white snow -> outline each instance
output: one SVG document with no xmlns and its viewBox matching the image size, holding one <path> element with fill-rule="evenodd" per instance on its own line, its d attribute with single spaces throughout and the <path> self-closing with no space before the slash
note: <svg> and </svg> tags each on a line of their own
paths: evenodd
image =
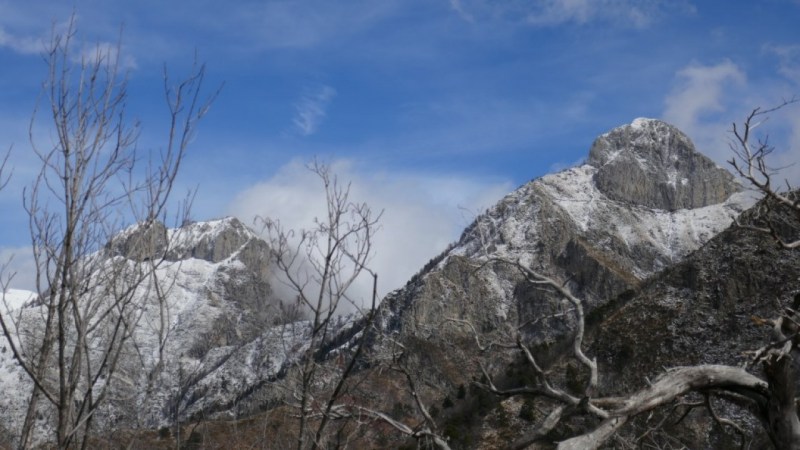
<svg viewBox="0 0 800 450">
<path fill-rule="evenodd" d="M 230 228 L 232 222 L 238 220 L 232 217 L 202 222 L 196 222 L 177 228 L 168 229 L 168 238 L 171 245 L 176 248 L 184 248 L 191 247 L 204 240 L 212 240 L 222 232 Z M 245 227 L 237 228 L 237 229 L 251 238 L 256 236 L 252 231 Z"/>
<path fill-rule="evenodd" d="M 653 266 L 633 268 L 634 274 L 641 279 L 662 268 L 666 264 L 676 262 L 731 224 L 734 217 L 753 203 L 752 197 L 745 193 L 732 195 L 726 202 L 701 208 L 669 211 L 621 203 L 610 199 L 595 187 L 593 177 L 598 169 L 590 165 L 583 165 L 537 179 L 505 197 L 500 203 L 478 218 L 476 228 L 481 228 L 482 232 L 473 231 L 471 237 L 452 249 L 448 255 L 479 256 L 488 248 L 495 255 L 527 264 L 536 260 L 538 229 L 542 222 L 549 222 L 550 226 L 569 226 L 553 222 L 559 219 L 540 215 L 534 190 L 539 189 L 565 211 L 580 232 L 597 238 L 597 233 L 607 236 L 595 244 L 601 248 L 606 239 L 619 239 L 630 249 L 643 246 L 659 254 L 661 262 Z M 689 183 L 686 179 L 677 180 L 677 173 L 670 174 L 670 185 Z M 448 262 L 445 257 L 439 264 L 439 269 Z M 640 119 L 639 125 L 653 119 Z"/>
<path fill-rule="evenodd" d="M 591 179 L 597 169 L 589 165 L 585 165 L 543 177 L 538 181 L 569 215 L 582 231 L 610 226 L 615 226 L 619 235 L 629 248 L 646 243 L 658 248 L 673 262 L 684 256 L 730 225 L 738 214 L 752 203 L 752 198 L 744 193 L 734 194 L 726 202 L 701 208 L 669 211 L 619 203 L 609 199 L 597 189 Z M 669 182 L 674 185 L 676 177 L 672 176 Z"/>
<path fill-rule="evenodd" d="M 31 291 L 16 289 L 9 289 L 2 293 L 2 301 L 5 308 L 4 312 L 8 312 L 18 310 L 37 297 L 37 294 Z"/>
<path fill-rule="evenodd" d="M 633 120 L 631 124 L 630 123 L 631 128 L 638 130 L 646 128 L 650 123 L 656 121 L 656 119 L 646 118 L 641 117 Z"/>
<path fill-rule="evenodd" d="M 179 370 L 194 374 L 196 370 L 211 370 L 200 384 L 218 382 L 219 378 L 237 380 L 230 388 L 241 391 L 257 378 L 273 375 L 285 363 L 288 353 L 280 348 L 287 334 L 270 330 L 241 349 L 222 347 L 211 349 L 203 360 L 188 357 L 189 350 L 208 332 L 212 332 L 216 318 L 226 311 L 235 317 L 237 313 L 229 299 L 222 298 L 224 293 L 218 282 L 227 280 L 246 267 L 235 257 L 238 251 L 218 264 L 190 257 L 181 261 L 163 263 L 155 272 L 164 301 L 160 304 L 153 280 L 146 281 L 137 287 L 133 304 L 142 306 L 137 311 L 133 338 L 129 343 L 131 351 L 121 364 L 136 369 L 129 373 L 118 372 L 117 380 L 137 396 L 121 407 L 131 408 L 141 422 L 154 426 L 163 419 L 164 406 L 180 377 Z M 30 393 L 31 382 L 13 358 L 7 340 L 0 336 L 0 393 L 0 411 L 4 411 L 3 425 L 10 429 L 18 429 L 24 416 L 27 397 Z M 168 230 L 168 235 L 179 245 L 191 248 L 201 242 L 209 242 L 231 225 L 232 218 L 191 224 L 176 230 Z M 21 325 L 34 332 L 43 315 L 40 307 L 26 307 L 37 294 L 28 291 L 10 290 L 3 294 L 5 303 L 0 303 L 1 312 L 10 312 L 22 320 Z M 161 373 L 156 379 L 156 390 L 148 393 L 145 386 L 148 381 L 146 374 L 155 369 L 162 355 L 165 363 Z M 233 351 L 247 357 L 236 363 L 214 369 L 206 369 L 222 361 Z M 235 230 L 249 238 L 256 236 L 245 227 L 236 226 Z M 116 255 L 114 263 L 124 262 L 131 268 L 137 264 Z M 136 225 L 124 230 L 124 235 L 135 232 Z M 105 260 L 98 267 L 109 267 L 113 260 Z M 299 334 L 294 340 L 301 339 L 303 327 L 297 327 Z M 121 405 L 109 408 L 108 414 L 118 414 L 112 409 Z"/>
</svg>

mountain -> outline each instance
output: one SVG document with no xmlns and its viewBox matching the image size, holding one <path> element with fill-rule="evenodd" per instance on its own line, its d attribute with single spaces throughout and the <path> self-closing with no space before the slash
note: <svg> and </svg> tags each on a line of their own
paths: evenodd
<svg viewBox="0 0 800 450">
<path fill-rule="evenodd" d="M 132 338 L 128 341 L 119 376 L 124 382 L 118 384 L 99 420 L 105 425 L 128 427 L 158 427 L 176 418 L 185 419 L 197 411 L 228 403 L 231 396 L 280 370 L 285 356 L 282 345 L 294 338 L 294 333 L 276 328 L 281 303 L 272 293 L 270 279 L 272 275 L 267 244 L 236 218 L 189 223 L 170 230 L 159 223 L 151 227 L 143 240 L 140 227 L 134 226 L 122 232 L 94 257 L 123 258 L 135 264 L 147 264 L 157 255 L 167 255 L 151 279 L 138 287 L 133 303 L 139 306 Z M 0 409 L 5 411 L 3 427 L 10 430 L 19 430 L 32 385 L 4 343 L 0 347 L 0 385 L 7 395 L 0 399 Z M 7 293 L 14 317 L 18 317 L 19 329 L 36 329 L 41 326 L 41 307 L 35 302 L 21 300 L 35 294 Z M 45 436 L 51 411 L 43 411 L 38 424 Z M 236 367 L 232 376 L 219 368 L 228 361 Z M 302 325 L 294 327 L 298 339 L 302 339 Z"/>
<path fill-rule="evenodd" d="M 526 289 L 517 270 L 501 263 L 477 272 L 470 268 L 471 261 L 498 258 L 522 262 L 560 280 L 570 280 L 572 289 L 588 303 L 590 309 L 598 307 L 623 292 L 636 287 L 649 276 L 676 263 L 728 226 L 751 201 L 727 171 L 719 167 L 695 150 L 690 140 L 676 128 L 658 120 L 638 119 L 596 138 L 586 164 L 531 181 L 508 195 L 473 222 L 451 248 L 433 260 L 403 288 L 390 294 L 381 305 L 384 319 L 390 329 L 413 333 L 422 328 L 434 326 L 443 318 L 454 317 L 482 322 L 506 321 L 523 323 L 529 315 L 558 310 L 560 300 L 538 290 Z M 532 332 L 540 342 L 554 342 L 561 319 L 541 321 Z"/>
<path fill-rule="evenodd" d="M 419 371 L 427 401 L 433 405 L 455 398 L 475 401 L 479 394 L 461 392 L 482 374 L 476 361 L 488 357 L 476 347 L 468 322 L 488 337 L 502 338 L 520 326 L 524 337 L 544 363 L 558 368 L 567 337 L 575 326 L 569 308 L 560 297 L 527 282 L 514 265 L 519 263 L 563 282 L 584 301 L 591 323 L 587 344 L 608 375 L 601 386 L 607 391 L 629 389 L 661 366 L 681 361 L 680 352 L 707 351 L 708 358 L 730 356 L 731 347 L 715 353 L 713 343 L 729 337 L 736 327 L 744 327 L 752 310 L 741 301 L 742 295 L 760 295 L 773 285 L 752 279 L 765 274 L 745 267 L 774 267 L 754 257 L 744 267 L 719 265 L 733 254 L 744 256 L 757 245 L 723 230 L 753 202 L 729 173 L 700 154 L 682 131 L 656 119 L 637 119 L 596 138 L 583 165 L 531 181 L 512 192 L 475 219 L 458 240 L 431 261 L 403 287 L 389 294 L 380 304 L 375 329 L 363 329 L 363 322 L 346 315 L 333 324 L 336 337 L 315 351 L 317 360 L 335 373 L 336 357 L 364 338 L 369 343 L 361 369 L 390 357 L 394 345 L 402 345 L 414 369 Z M 167 302 L 159 302 L 151 282 L 137 290 L 143 309 L 128 351 L 132 358 L 124 368 L 121 385 L 103 412 L 105 426 L 121 428 L 158 428 L 180 421 L 246 417 L 282 404 L 289 394 L 285 384 L 298 356 L 308 349 L 309 324 L 302 320 L 287 321 L 272 287 L 275 274 L 269 256 L 269 245 L 235 218 L 168 227 L 158 224 L 144 233 L 136 225 L 120 233 L 98 254 L 105 258 L 120 258 L 132 264 L 147 264 L 161 254 L 167 261 L 155 272 Z M 462 427 L 466 404 L 438 416 L 445 428 L 478 446 L 501 445 L 531 425 L 514 417 L 496 421 L 521 407 L 517 400 L 480 402 L 483 415 L 470 417 L 471 432 Z M 1 424 L 7 430 L 18 430 L 31 385 L 6 350 L 0 348 L 0 388 L 12 394 L 0 399 L 0 409 L 8 412 Z M 365 386 L 380 386 L 382 395 L 362 394 L 377 407 L 408 415 L 401 384 L 390 382 L 392 374 L 366 375 Z M 521 369 L 516 359 L 490 354 L 488 369 L 503 375 L 510 384 Z M 13 307 L 25 325 L 35 328 L 39 312 L 35 303 L 15 301 Z M 727 327 L 711 341 L 703 342 L 706 325 L 725 323 Z M 692 338 L 664 336 L 664 326 L 692 330 Z M 696 302 L 709 321 L 696 318 L 685 309 Z M 650 365 L 640 365 L 651 354 L 660 356 Z M 45 430 L 49 417 L 43 413 L 38 426 Z M 718 275 L 735 281 L 713 284 Z M 739 342 L 750 346 L 757 333 Z M 454 438 L 454 445 L 473 446 Z M 740 306 L 728 306 L 728 296 Z"/>
<path fill-rule="evenodd" d="M 520 323 L 522 334 L 542 362 L 556 364 L 575 322 L 562 297 L 528 283 L 512 263 L 517 262 L 568 284 L 571 291 L 584 301 L 586 312 L 596 321 L 660 272 L 676 265 L 726 228 L 752 201 L 730 174 L 696 151 L 688 137 L 675 127 L 654 119 L 637 119 L 596 138 L 585 164 L 536 179 L 515 190 L 474 220 L 456 243 L 430 262 L 402 288 L 389 294 L 380 305 L 380 332 L 411 351 L 425 355 L 414 368 L 427 381 L 432 405 L 457 395 L 459 389 L 482 377 L 476 360 L 487 358 L 475 345 L 473 330 L 462 325 L 469 321 L 487 342 L 504 339 L 513 345 L 513 332 Z M 513 360 L 504 359 L 497 354 L 488 361 L 502 375 L 506 370 L 519 371 Z M 455 430 L 454 436 L 470 435 L 475 428 L 486 428 L 486 422 L 471 422 L 468 427 Z M 489 447 L 513 440 L 513 434 L 494 442 L 475 437 Z M 446 427 L 464 419 L 452 416 L 444 419 Z M 388 354 L 391 346 L 377 345 L 374 352 Z M 497 436 L 496 426 L 489 426 L 488 436 Z"/>
</svg>

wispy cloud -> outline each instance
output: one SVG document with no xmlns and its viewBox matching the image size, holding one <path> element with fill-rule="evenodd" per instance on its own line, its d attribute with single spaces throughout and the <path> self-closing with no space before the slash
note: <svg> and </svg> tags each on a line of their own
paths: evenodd
<svg viewBox="0 0 800 450">
<path fill-rule="evenodd" d="M 377 2 L 369 0 L 357 0 L 334 2 L 323 0 L 294 0 L 296 1 L 246 2 L 239 2 L 231 9 L 206 19 L 207 24 L 226 35 L 230 33 L 230 27 L 238 27 L 236 32 L 249 36 L 252 45 L 258 48 L 309 48 L 347 38 L 370 29 L 391 16 L 405 3 L 398 0 L 384 0 Z"/>
<path fill-rule="evenodd" d="M 796 44 L 792 45 L 767 45 L 763 48 L 769 53 L 771 53 L 777 56 L 779 61 L 778 69 L 779 73 L 795 83 L 800 83 L 800 44 Z"/>
<path fill-rule="evenodd" d="M 38 54 L 42 53 L 45 48 L 45 41 L 40 38 L 36 38 L 28 36 L 18 36 L 11 33 L 0 27 L 0 48 L 6 48 L 14 52 L 25 55 Z"/>
<path fill-rule="evenodd" d="M 303 95 L 299 101 L 294 105 L 295 111 L 293 122 L 298 132 L 303 136 L 310 136 L 316 132 L 320 124 L 326 116 L 326 112 L 329 105 L 336 95 L 336 90 L 329 86 L 322 86 L 313 92 Z"/>
<path fill-rule="evenodd" d="M 676 84 L 664 100 L 665 108 L 662 117 L 689 135 L 698 149 L 720 165 L 724 165 L 731 155 L 728 146 L 728 132 L 733 121 L 739 119 L 739 113 L 747 111 L 751 106 L 745 104 L 744 98 L 747 90 L 747 76 L 741 68 L 728 59 L 717 64 L 705 65 L 694 63 L 678 71 L 675 76 Z"/>
<path fill-rule="evenodd" d="M 595 22 L 602 22 L 638 28 L 645 28 L 671 13 L 692 14 L 696 12 L 695 7 L 687 0 L 542 0 L 534 2 L 496 2 L 489 0 L 449 0 L 451 9 L 465 20 L 471 22 L 499 19 L 504 22 L 520 22 L 539 27 L 553 27 L 568 24 L 586 25 Z"/>
<path fill-rule="evenodd" d="M 25 35 L 11 32 L 0 26 L 0 48 L 6 48 L 21 55 L 40 55 L 46 53 L 52 42 L 52 35 L 63 35 L 69 32 L 66 22 L 53 24 L 50 29 L 40 35 Z M 83 44 L 79 46 L 79 50 L 70 55 L 73 62 L 91 64 L 99 60 L 110 62 L 117 61 L 121 69 L 137 69 L 137 62 L 133 55 L 122 51 L 122 46 L 116 43 L 105 41 L 99 41 L 94 44 Z M 73 48 L 77 43 L 77 38 L 73 38 Z"/>
<path fill-rule="evenodd" d="M 742 86 L 746 83 L 746 74 L 735 64 L 728 59 L 720 63 L 712 65 L 693 64 L 684 68 L 677 72 L 676 77 L 679 82 L 665 101 L 664 118 L 681 128 L 690 128 L 698 122 L 704 114 L 725 111 L 724 101 L 728 93 L 726 89 L 729 85 Z"/>
<path fill-rule="evenodd" d="M 784 82 L 776 75 L 787 70 L 786 61 L 777 66 L 765 79 L 750 80 L 743 68 L 729 60 L 715 64 L 705 65 L 694 63 L 676 72 L 676 85 L 665 99 L 664 119 L 675 125 L 691 137 L 698 149 L 723 167 L 731 157 L 731 123 L 741 123 L 750 111 L 757 107 L 766 108 L 773 107 L 796 92 L 799 83 Z M 770 115 L 769 122 L 755 133 L 754 139 L 762 139 L 769 135 L 769 141 L 776 147 L 768 162 L 773 167 L 783 168 L 777 178 L 787 180 L 793 185 L 800 185 L 800 167 L 796 163 L 800 158 L 800 117 L 797 113 L 798 105 L 791 105 Z M 790 56 L 794 49 L 787 51 Z"/>
<path fill-rule="evenodd" d="M 450 5 L 453 11 L 454 11 L 463 19 L 468 22 L 474 22 L 474 16 L 466 11 L 463 4 L 462 4 L 461 0 L 450 0 Z"/>
<path fill-rule="evenodd" d="M 100 42 L 94 45 L 87 45 L 83 47 L 80 52 L 73 57 L 73 61 L 77 63 L 93 64 L 98 63 L 103 64 L 118 64 L 119 69 L 126 70 L 132 70 L 137 68 L 138 64 L 134 56 L 123 51 L 120 45 L 109 42 Z"/>
<path fill-rule="evenodd" d="M 685 13 L 690 13 L 694 11 L 694 7 L 687 2 L 666 2 L 661 0 L 546 0 L 541 2 L 537 2 L 528 16 L 529 24 L 545 26 L 554 26 L 569 23 L 584 24 L 594 21 L 602 21 L 619 23 L 639 28 L 645 28 L 663 15 L 668 10 L 677 9 Z"/>
</svg>

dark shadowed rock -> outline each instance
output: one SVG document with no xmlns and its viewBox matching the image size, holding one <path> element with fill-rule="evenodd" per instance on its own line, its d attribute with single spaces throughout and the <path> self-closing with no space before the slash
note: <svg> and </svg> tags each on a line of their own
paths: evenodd
<svg viewBox="0 0 800 450">
<path fill-rule="evenodd" d="M 636 119 L 633 123 L 619 127 L 597 138 L 591 149 L 587 163 L 598 168 L 594 178 L 599 190 L 612 199 L 643 206 L 668 210 L 702 207 L 723 202 L 732 194 L 741 189 L 729 172 L 717 166 L 709 159 L 696 151 L 690 139 L 678 129 L 662 121 L 651 119 Z"/>
<path fill-rule="evenodd" d="M 768 234 L 734 226 L 716 236 L 686 259 L 651 278 L 635 294 L 615 299 L 603 313 L 595 315 L 599 320 L 587 340 L 589 354 L 598 358 L 603 394 L 616 395 L 635 391 L 670 367 L 704 364 L 723 364 L 741 366 L 752 359 L 750 352 L 766 344 L 771 336 L 771 327 L 759 326 L 757 318 L 773 318 L 778 316 L 783 307 L 793 307 L 800 291 L 800 251 L 783 249 Z M 751 448 L 771 448 L 760 424 L 751 414 L 745 414 L 720 401 L 721 417 L 736 417 L 741 426 L 758 437 Z M 724 433 L 705 433 L 688 441 L 688 429 L 673 430 L 691 448 L 734 448 L 725 439 Z M 774 223 L 780 223 L 787 236 L 800 236 L 800 224 L 796 215 L 784 208 L 778 208 L 770 213 Z M 749 223 L 763 202 L 742 214 L 739 219 Z M 686 424 L 696 426 L 701 422 L 694 420 Z M 759 375 L 761 371 L 756 363 L 754 372 Z"/>
</svg>

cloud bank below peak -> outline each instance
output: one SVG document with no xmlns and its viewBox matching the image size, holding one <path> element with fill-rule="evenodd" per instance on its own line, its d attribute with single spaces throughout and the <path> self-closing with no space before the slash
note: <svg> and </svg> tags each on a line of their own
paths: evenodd
<svg viewBox="0 0 800 450">
<path fill-rule="evenodd" d="M 485 180 L 455 174 L 389 173 L 358 166 L 350 161 L 339 160 L 331 163 L 331 169 L 341 183 L 350 183 L 350 199 L 355 202 L 366 202 L 376 213 L 383 211 L 379 229 L 374 239 L 374 256 L 369 267 L 380 275 L 379 291 L 381 296 L 396 288 L 400 287 L 430 259 L 445 249 L 448 244 L 456 240 L 463 229 L 478 213 L 495 202 L 512 189 L 511 183 L 503 180 Z M 311 229 L 316 217 L 325 217 L 326 209 L 324 190 L 320 179 L 299 160 L 294 160 L 281 168 L 275 175 L 240 192 L 228 208 L 229 213 L 252 225 L 257 216 L 279 220 L 284 229 Z M 356 298 L 367 299 L 372 289 L 368 279 L 356 286 Z"/>
</svg>

